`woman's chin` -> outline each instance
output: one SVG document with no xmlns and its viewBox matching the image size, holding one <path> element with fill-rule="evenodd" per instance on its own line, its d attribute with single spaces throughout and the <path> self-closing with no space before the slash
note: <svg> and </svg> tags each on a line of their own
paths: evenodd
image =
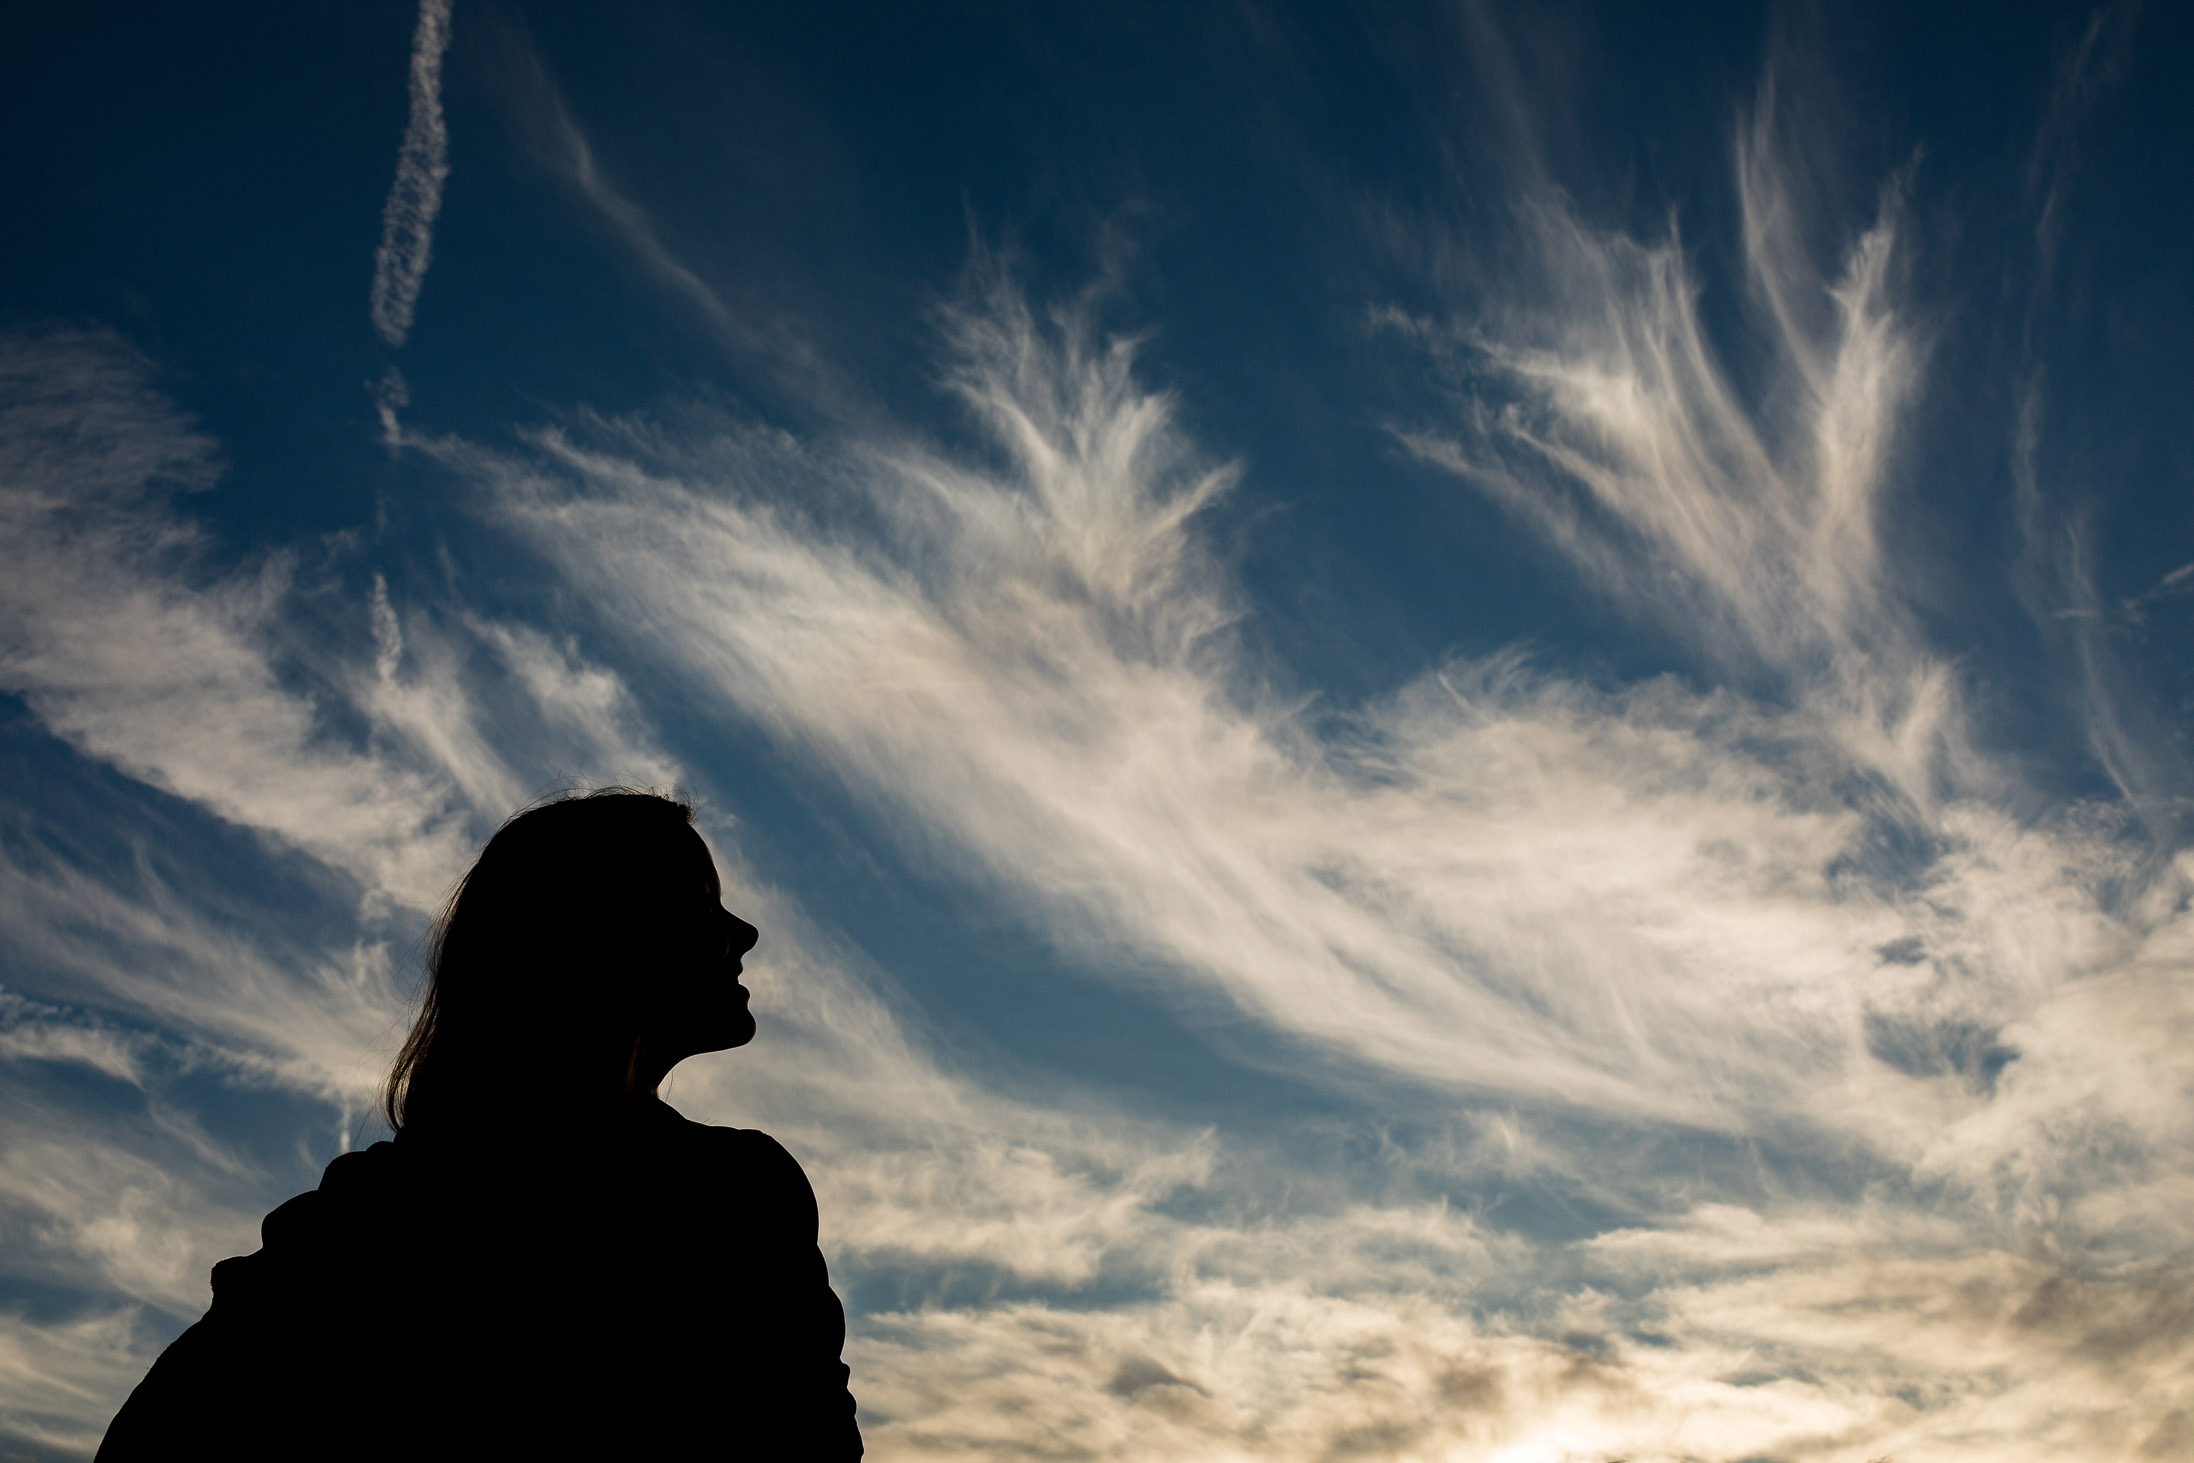
<svg viewBox="0 0 2194 1463">
<path fill-rule="evenodd" d="M 720 1019 L 712 1025 L 710 1034 L 713 1039 L 709 1050 L 725 1050 L 745 1045 L 753 1040 L 758 1030 L 755 1019 L 742 1000 L 734 1010 L 723 1012 Z"/>
</svg>

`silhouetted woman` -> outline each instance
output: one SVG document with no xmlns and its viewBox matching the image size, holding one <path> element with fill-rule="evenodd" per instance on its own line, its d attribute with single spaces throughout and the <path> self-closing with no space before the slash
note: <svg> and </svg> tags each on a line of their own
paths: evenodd
<svg viewBox="0 0 2194 1463">
<path fill-rule="evenodd" d="M 764 1133 L 690 1123 L 657 1098 L 658 1083 L 686 1056 L 743 1045 L 756 1031 L 738 975 L 758 932 L 721 907 L 718 874 L 685 804 L 614 788 L 536 807 L 505 824 L 458 887 L 433 936 L 425 1001 L 384 1091 L 395 1139 L 333 1160 L 319 1186 L 268 1215 L 259 1252 L 216 1265 L 212 1309 L 167 1349 L 115 1419 L 98 1458 L 650 1457 L 852 1460 L 862 1452 L 840 1354 L 845 1324 L 818 1250 L 816 1201 L 799 1165 Z"/>
</svg>

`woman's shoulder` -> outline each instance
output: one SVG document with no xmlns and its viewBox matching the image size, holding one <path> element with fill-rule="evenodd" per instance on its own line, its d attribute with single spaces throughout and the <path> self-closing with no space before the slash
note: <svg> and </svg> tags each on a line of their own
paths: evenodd
<svg viewBox="0 0 2194 1463">
<path fill-rule="evenodd" d="M 785 1217 L 812 1230 L 816 1222 L 816 1201 L 809 1181 L 798 1161 L 774 1137 L 760 1130 L 698 1123 L 679 1116 L 676 1141 L 689 1148 L 713 1181 L 740 1189 L 749 1203 L 762 1198 L 789 1211 Z"/>
<path fill-rule="evenodd" d="M 807 1182 L 799 1163 L 778 1140 L 762 1130 L 703 1123 L 677 1115 L 675 1123 L 677 1141 L 707 1152 L 717 1161 L 754 1171 L 759 1175 L 776 1175 Z"/>
<path fill-rule="evenodd" d="M 272 1209 L 260 1224 L 261 1246 L 257 1251 L 223 1260 L 213 1267 L 212 1280 L 215 1297 L 233 1304 L 280 1298 L 323 1269 L 357 1269 L 387 1224 L 390 1193 L 402 1164 L 393 1143 L 379 1142 L 368 1149 L 341 1154 L 328 1165 L 318 1187 L 300 1193 Z"/>
</svg>

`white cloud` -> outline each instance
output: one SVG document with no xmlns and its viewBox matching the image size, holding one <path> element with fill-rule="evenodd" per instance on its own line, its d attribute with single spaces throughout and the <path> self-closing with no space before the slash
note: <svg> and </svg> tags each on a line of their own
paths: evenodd
<svg viewBox="0 0 2194 1463">
<path fill-rule="evenodd" d="M 1978 1457 L 2009 1460 L 2118 1456 L 2173 1427 L 2180 1378 L 2194 1361 L 2185 1318 L 2193 1301 L 2178 1265 L 2159 1255 L 2121 1269 L 1983 1246 L 1948 1216 L 1880 1211 L 1758 1213 L 1707 1205 L 1676 1226 L 1603 1235 L 1592 1248 L 1627 1269 L 1658 1270 L 1669 1279 L 1654 1292 L 1664 1329 L 1746 1347 L 1757 1370 L 1803 1379 L 1814 1389 L 1874 1400 L 1875 1425 L 1849 1441 L 1899 1458 Z"/>
<path fill-rule="evenodd" d="M 1835 910 L 1847 956 L 1818 967 L 1816 992 L 1846 997 L 1868 1058 L 1807 1084 L 1888 1152 L 1930 1174 L 1956 1171 L 1991 1211 L 2049 1214 L 2050 1243 L 2103 1243 L 2108 1226 L 2075 1223 L 2082 1196 L 2106 1192 L 2146 1214 L 2145 1244 L 2183 1244 L 2184 1227 L 2162 1218 L 2181 1179 L 2171 1155 L 2192 1070 L 2151 1038 L 2184 1025 L 2186 868 L 2158 858 L 2112 809 L 2068 808 L 2040 818 L 2011 761 L 1975 736 L 1971 692 L 1951 660 L 1922 643 L 1903 576 L 1942 570 L 1888 552 L 1901 484 L 1895 447 L 1922 399 L 1925 317 L 1895 289 L 1904 220 L 1899 188 L 1885 189 L 1880 216 L 1852 234 L 1833 273 L 1812 267 L 1811 243 L 1827 232 L 1800 184 L 1770 86 L 1738 131 L 1735 154 L 1744 264 L 1769 371 L 1742 391 L 1708 336 L 1688 255 L 1675 236 L 1650 244 L 1587 226 L 1551 182 L 1528 172 L 1502 305 L 1466 322 L 1400 321 L 1452 371 L 1454 420 L 1404 439 L 1545 532 L 1590 583 L 1608 587 L 1758 689 L 1744 743 L 1775 746 L 1758 767 L 1762 787 L 1842 816 L 1845 842 L 1814 847 L 1814 867 L 1853 871 L 1762 912 L 1792 935 Z M 1870 910 L 1901 929 L 1875 949 L 1908 952 L 1869 963 L 1851 919 Z M 1882 1069 L 1935 1082 L 1958 1069 L 1976 1093 L 1925 1100 Z M 2084 1161 L 2094 1121 L 2128 1160 L 2107 1174 Z M 1785 961 L 1765 928 L 1751 931 L 1729 954 Z M 2114 772 L 2136 751 L 2128 737 L 2095 736 Z M 2098 728 L 2115 722 L 2111 697 L 2091 696 Z M 1836 938 L 1818 925 L 1800 941 L 1824 954 Z M 1868 861 L 1870 840 L 1908 852 Z"/>
<path fill-rule="evenodd" d="M 55 1124 L 37 1137 L 26 1131 L 20 1094 L 11 1094 L 14 1111 L 6 1146 L 5 1180 L 0 1182 L 0 1223 L 9 1232 L 10 1272 L 49 1284 L 74 1284 L 99 1294 L 118 1294 L 159 1304 L 178 1316 L 195 1316 L 209 1299 L 208 1271 L 219 1258 L 251 1249 L 258 1214 L 209 1201 L 203 1166 L 186 1163 L 181 1146 L 145 1141 L 129 1146 L 113 1142 L 110 1131 L 88 1123 Z"/>
<path fill-rule="evenodd" d="M 1346 735 L 1320 741 L 1289 707 L 1261 700 L 1226 631 L 1235 608 L 1186 533 L 1189 516 L 1231 473 L 1198 462 L 1171 423 L 1168 402 L 1134 387 L 1127 348 L 1093 341 L 1071 320 L 1052 337 L 1008 299 L 965 317 L 960 387 L 995 426 L 1006 469 L 992 472 L 900 441 L 817 454 L 755 433 L 673 459 L 655 438 L 542 436 L 537 460 L 464 458 L 492 482 L 512 522 L 603 611 L 606 625 L 888 810 L 916 847 L 949 850 L 1018 899 L 1083 960 L 1155 959 L 1289 1032 L 1414 1079 L 1628 1117 L 1662 1117 L 1733 1130 L 1800 1115 L 1865 1131 L 1894 1081 L 1865 1051 L 1864 1011 L 1914 979 L 1875 952 L 1938 924 L 1947 901 L 1986 921 L 2019 922 L 2033 897 L 2062 909 L 2052 956 L 2115 938 L 2113 917 L 2059 865 L 2111 857 L 2107 836 L 2016 834 L 1983 806 L 1960 804 L 1931 832 L 2022 850 L 2015 872 L 1976 852 L 1940 861 L 1927 888 L 1885 877 L 1870 846 L 1877 810 L 1843 792 L 1853 761 L 1843 727 L 1725 693 L 1701 697 L 1666 682 L 1599 694 L 1507 662 L 1449 666 L 1365 713 Z M 2009 1004 L 1980 1014 L 2000 1022 L 2041 989 L 1992 923 L 1954 928 L 2009 965 L 1976 974 Z M 824 524 L 795 501 L 863 501 L 888 527 L 874 536 Z"/>
<path fill-rule="evenodd" d="M 1850 242 L 1834 276 L 1824 277 L 1809 258 L 1809 201 L 1798 196 L 1769 88 L 1736 139 L 1736 173 L 1746 274 L 1769 360 L 1759 379 L 1740 383 L 1723 363 L 1700 315 L 1700 286 L 1677 234 L 1649 243 L 1587 225 L 1560 191 L 1542 179 L 1527 183 L 1511 257 L 1523 263 L 1495 309 L 1463 322 L 1384 315 L 1449 366 L 1456 384 L 1452 421 L 1399 432 L 1411 452 L 1482 489 L 1572 558 L 1584 582 L 1616 595 L 1740 677 L 1798 701 L 1840 741 L 1839 753 L 1920 809 L 1986 775 L 1965 746 L 1951 667 L 1920 643 L 1894 582 L 1882 535 L 1897 445 L 1919 395 L 1927 331 L 1897 299 L 1902 202 L 1896 186 L 1883 190 L 1879 216 Z"/>
<path fill-rule="evenodd" d="M 447 133 L 440 96 L 442 58 L 449 42 L 451 0 L 421 0 L 409 67 L 410 112 L 392 187 L 384 207 L 382 239 L 377 249 L 369 312 L 375 329 L 390 348 L 401 347 L 411 329 L 419 295 L 431 258 L 433 229 L 449 169 Z M 384 392 L 384 406 L 401 405 Z"/>
<path fill-rule="evenodd" d="M 207 1047 L 192 1057 L 356 1112 L 368 1106 L 377 1070 L 395 1044 L 404 983 L 385 943 L 302 949 L 228 927 L 177 894 L 156 872 L 143 866 L 98 871 L 0 853 L 0 910 L 12 963 L 40 972 L 44 985 L 65 987 L 85 1002 L 121 1011 Z M 23 1056 L 75 1054 L 78 1060 L 136 1081 L 138 1042 L 102 1026 L 47 1020 L 17 1026 Z"/>
<path fill-rule="evenodd" d="M 467 838 L 462 813 L 434 772 L 340 745 L 305 695 L 284 684 L 276 628 L 294 568 L 280 555 L 223 574 L 207 567 L 207 549 L 193 524 L 167 506 L 170 483 L 209 484 L 215 472 L 210 446 L 151 389 L 144 366 L 111 336 L 71 335 L 0 343 L 0 522 L 0 681 L 25 698 L 48 729 L 83 752 L 246 827 L 269 830 L 404 903 L 425 907 L 448 885 Z"/>
<path fill-rule="evenodd" d="M 489 25 L 491 43 L 499 48 L 503 88 L 517 132 L 541 169 L 569 189 L 674 308 L 667 317 L 681 329 L 697 326 L 734 357 L 756 367 L 772 393 L 782 393 L 809 410 L 834 415 L 857 415 L 864 411 L 864 393 L 818 350 L 807 323 L 791 315 L 776 291 L 732 291 L 728 299 L 720 271 L 684 249 L 678 233 L 616 176 L 616 168 L 602 156 L 542 55 L 522 27 Z"/>
<path fill-rule="evenodd" d="M 142 1033 L 119 1030 L 106 1023 L 0 989 L 0 1062 L 29 1060 L 76 1064 L 133 1085 L 143 1085 L 142 1059 L 150 1040 Z"/>
<path fill-rule="evenodd" d="M 544 631 L 426 605 L 401 609 L 378 574 L 355 620 L 373 638 L 366 654 L 348 640 L 351 628 L 309 624 L 299 610 L 337 585 L 299 581 L 294 557 L 278 553 L 220 566 L 193 522 L 173 511 L 172 487 L 209 485 L 217 474 L 211 446 L 151 388 L 145 364 L 110 335 L 0 339 L 0 622 L 0 683 L 25 698 L 47 729 L 80 751 L 244 827 L 266 832 L 354 878 L 370 902 L 415 911 L 434 907 L 485 832 L 562 773 L 674 783 L 678 770 L 650 745 L 622 683 Z"/>
<path fill-rule="evenodd" d="M 134 1307 L 110 1307 L 58 1323 L 32 1320 L 17 1310 L 0 1310 L 0 1414 L 15 1437 L 45 1451 L 88 1457 L 95 1451 L 118 1397 L 142 1375 L 146 1360 L 137 1347 L 137 1314 Z"/>
</svg>

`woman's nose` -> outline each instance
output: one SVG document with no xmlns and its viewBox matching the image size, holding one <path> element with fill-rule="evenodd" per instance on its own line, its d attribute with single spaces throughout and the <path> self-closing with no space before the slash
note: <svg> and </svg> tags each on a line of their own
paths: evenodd
<svg viewBox="0 0 2194 1463">
<path fill-rule="evenodd" d="M 726 922 L 730 946 L 730 952 L 734 958 L 742 956 L 754 947 L 759 937 L 759 929 L 726 910 L 724 916 Z"/>
</svg>

